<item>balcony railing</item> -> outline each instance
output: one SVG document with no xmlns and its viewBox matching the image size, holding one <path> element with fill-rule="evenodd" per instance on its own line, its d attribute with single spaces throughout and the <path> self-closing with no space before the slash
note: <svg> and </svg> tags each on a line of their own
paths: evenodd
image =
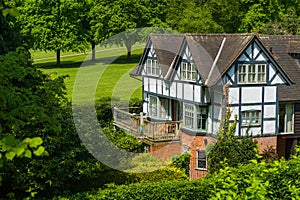
<svg viewBox="0 0 300 200">
<path fill-rule="evenodd" d="M 172 121 L 156 122 L 148 121 L 145 116 L 137 114 L 128 113 L 131 108 L 118 108 L 114 107 L 114 125 L 129 132 L 133 135 L 141 139 L 144 139 L 152 141 L 168 141 L 175 140 L 180 138 L 180 132 L 181 122 L 176 121 Z"/>
</svg>

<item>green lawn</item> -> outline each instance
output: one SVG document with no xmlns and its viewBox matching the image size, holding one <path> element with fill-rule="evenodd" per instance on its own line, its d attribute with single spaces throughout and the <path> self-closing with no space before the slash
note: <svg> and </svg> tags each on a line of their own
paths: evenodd
<svg viewBox="0 0 300 200">
<path fill-rule="evenodd" d="M 141 98 L 141 82 L 133 78 L 129 77 L 129 73 L 137 64 L 141 56 L 144 46 L 140 44 L 133 47 L 132 56 L 131 60 L 127 60 L 126 55 L 126 50 L 124 47 L 98 48 L 96 55 L 97 62 L 93 64 L 90 62 L 91 54 L 82 54 L 66 53 L 62 54 L 61 62 L 61 66 L 57 67 L 55 64 L 55 52 L 46 52 L 32 51 L 35 66 L 39 67 L 44 72 L 50 74 L 59 76 L 68 75 L 65 81 L 67 89 L 67 95 L 70 100 L 75 97 L 72 97 L 73 93 L 74 85 L 76 82 L 76 86 L 80 87 L 80 93 L 76 93 L 76 98 L 84 99 L 87 96 L 93 95 L 96 100 L 105 97 L 121 98 L 119 99 L 126 100 L 130 98 Z"/>
</svg>

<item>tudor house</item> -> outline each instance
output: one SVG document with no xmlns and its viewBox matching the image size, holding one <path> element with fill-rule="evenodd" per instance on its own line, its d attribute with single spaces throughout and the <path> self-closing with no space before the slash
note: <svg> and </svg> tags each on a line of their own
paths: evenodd
<svg viewBox="0 0 300 200">
<path fill-rule="evenodd" d="M 114 108 L 114 125 L 129 131 L 141 139 L 149 151 L 155 155 L 164 158 L 187 151 L 191 154 L 190 171 L 191 178 L 197 178 L 205 175 L 207 169 L 206 154 L 206 147 L 217 140 L 217 133 L 225 116 L 226 105 L 230 107 L 232 122 L 237 115 L 238 122 L 235 135 L 240 137 L 250 134 L 258 141 L 260 151 L 271 146 L 276 149 L 279 156 L 289 158 L 300 138 L 300 92 L 297 88 L 300 83 L 300 36 L 283 36 L 247 34 L 151 34 L 149 38 L 138 66 L 131 72 L 131 76 L 141 77 L 143 92 L 143 114 L 130 114 L 125 108 Z"/>
</svg>

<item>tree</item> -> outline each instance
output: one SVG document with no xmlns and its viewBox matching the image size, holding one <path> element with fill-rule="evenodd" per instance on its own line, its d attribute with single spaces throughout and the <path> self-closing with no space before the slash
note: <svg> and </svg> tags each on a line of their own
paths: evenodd
<svg viewBox="0 0 300 200">
<path fill-rule="evenodd" d="M 246 5 L 250 8 L 248 8 L 244 18 L 242 19 L 240 27 L 240 31 L 245 32 L 257 32 L 269 34 L 295 34 L 299 33 L 299 20 L 300 10 L 299 8 L 300 4 L 299 0 L 293 2 L 281 0 L 271 0 L 265 1 L 261 0 L 253 1 L 247 1 L 243 2 L 244 6 Z"/>
<path fill-rule="evenodd" d="M 18 18 L 19 22 L 21 25 L 21 31 L 29 45 L 34 49 L 38 49 L 48 51 L 56 51 L 57 59 L 57 65 L 60 65 L 60 55 L 61 51 L 84 51 L 86 44 L 86 36 L 82 24 L 82 17 L 85 13 L 83 7 L 84 4 L 80 1 L 66 0 L 26 0 L 21 7 L 19 7 L 20 14 Z"/>
<path fill-rule="evenodd" d="M 105 42 L 111 44 L 125 45 L 127 50 L 127 58 L 129 59 L 131 55 L 131 51 L 132 45 L 144 38 L 150 33 L 141 28 L 154 26 L 161 27 L 165 27 L 166 25 L 163 20 L 165 1 L 137 0 L 118 0 L 113 2 L 105 3 L 104 7 L 103 5 L 97 10 L 105 10 L 105 14 L 100 13 L 97 18 L 100 19 L 110 19 L 104 24 L 105 20 L 99 20 L 99 23 L 94 25 L 94 30 L 96 30 L 96 41 L 103 41 L 103 35 L 110 37 L 111 38 Z M 110 36 L 118 35 L 115 37 L 111 37 Z"/>
<path fill-rule="evenodd" d="M 230 113 L 230 109 L 228 107 L 226 114 L 226 116 L 223 127 L 219 133 L 219 137 L 217 142 L 208 153 L 208 168 L 210 173 L 217 172 L 225 166 L 236 167 L 240 164 L 247 164 L 251 159 L 256 159 L 257 149 L 257 142 L 253 141 L 251 137 L 243 137 L 241 140 L 234 136 L 235 131 L 237 122 L 237 116 L 235 116 L 235 120 L 233 124 L 229 124 Z"/>
<path fill-rule="evenodd" d="M 19 35 L 19 31 L 17 26 L 16 25 L 16 20 L 14 16 L 12 15 L 15 11 L 5 5 L 4 0 L 0 0 L 0 25 L 1 29 L 0 36 L 0 55 L 2 55 L 10 51 L 12 51 L 16 49 L 21 43 L 21 39 Z"/>
<path fill-rule="evenodd" d="M 207 3 L 208 2 L 203 1 L 199 2 L 191 0 L 182 1 L 176 0 L 170 0 L 168 3 L 167 19 L 166 20 L 169 25 L 174 29 L 182 33 L 187 33 L 185 32 L 194 33 L 211 33 L 224 32 L 223 27 L 215 21 L 212 14 L 212 10 Z"/>
</svg>

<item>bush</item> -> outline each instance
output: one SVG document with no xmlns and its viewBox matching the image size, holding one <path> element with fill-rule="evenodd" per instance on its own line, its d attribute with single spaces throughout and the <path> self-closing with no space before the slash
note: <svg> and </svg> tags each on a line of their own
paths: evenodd
<svg viewBox="0 0 300 200">
<path fill-rule="evenodd" d="M 240 165 L 236 168 L 230 167 L 221 168 L 218 173 L 208 175 L 204 178 L 192 181 L 165 181 L 153 183 L 139 183 L 127 185 L 117 186 L 114 185 L 110 187 L 96 191 L 76 194 L 63 199 L 137 199 L 221 199 L 300 199 L 300 156 L 294 156 L 291 160 L 287 161 L 283 159 L 272 163 L 258 162 L 252 159 L 251 163 L 244 165 Z"/>
</svg>

